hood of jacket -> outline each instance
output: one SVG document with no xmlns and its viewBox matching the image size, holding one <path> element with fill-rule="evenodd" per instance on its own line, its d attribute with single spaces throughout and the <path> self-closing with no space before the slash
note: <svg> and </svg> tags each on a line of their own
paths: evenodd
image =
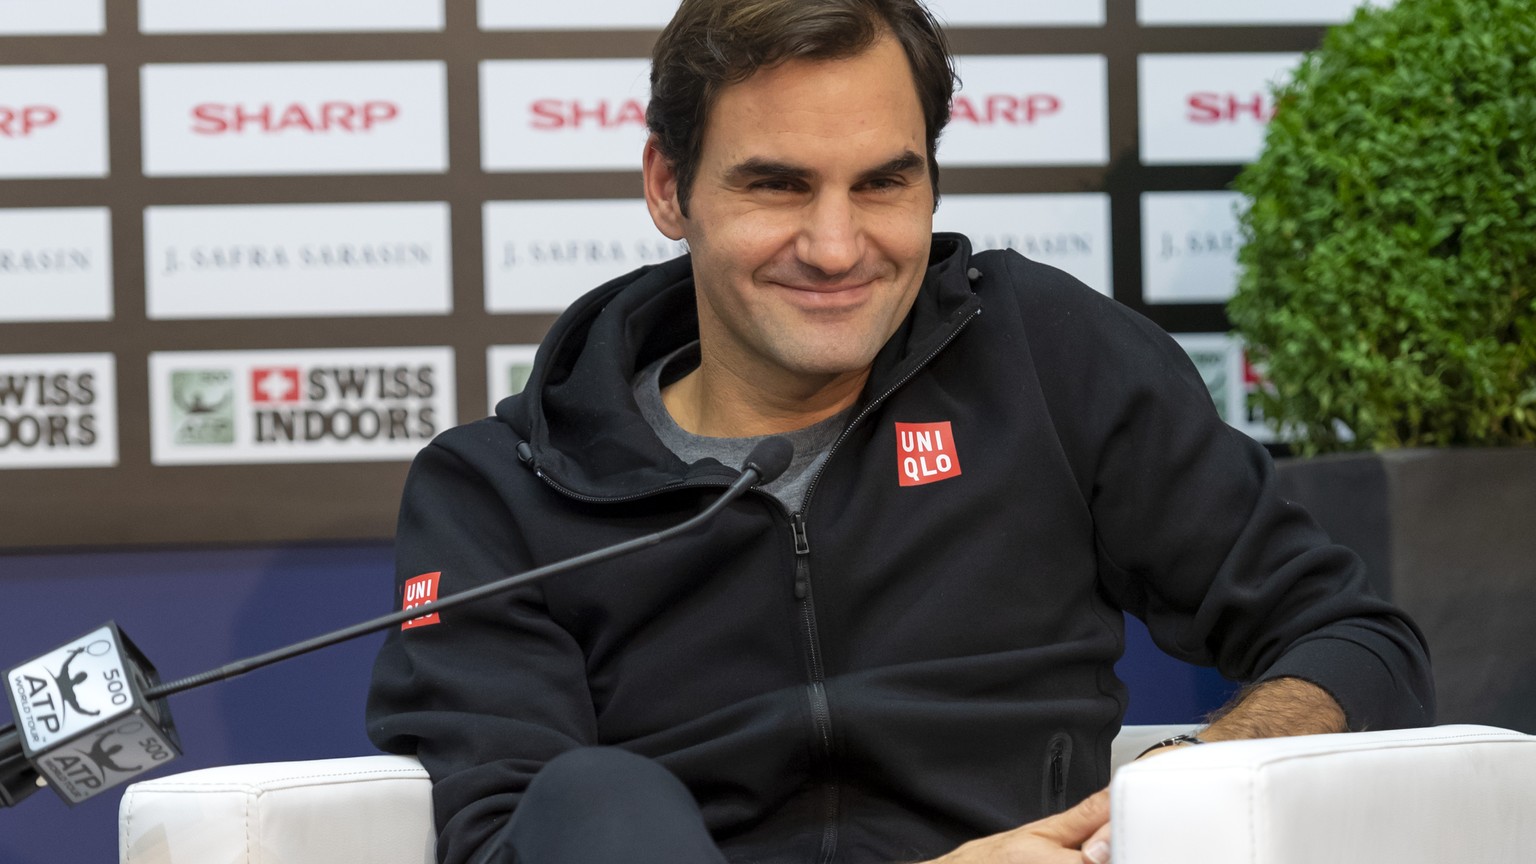
<svg viewBox="0 0 1536 864">
<path fill-rule="evenodd" d="M 699 338 L 691 255 L 643 268 L 604 284 L 580 298 L 561 315 L 539 347 L 525 390 L 498 403 L 496 414 L 529 445 L 532 465 L 548 480 L 577 496 L 619 500 L 689 483 L 734 480 L 737 470 L 709 460 L 690 467 L 671 453 L 650 428 L 634 401 L 631 383 L 636 373 L 657 359 Z M 864 404 L 909 377 L 980 304 L 971 288 L 969 240 L 960 234 L 935 233 L 925 279 L 905 320 L 875 358 L 860 402 Z"/>
</svg>

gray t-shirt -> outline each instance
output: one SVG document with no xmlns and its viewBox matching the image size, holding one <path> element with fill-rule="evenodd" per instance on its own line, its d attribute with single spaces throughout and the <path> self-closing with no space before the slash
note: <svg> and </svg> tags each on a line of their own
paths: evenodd
<svg viewBox="0 0 1536 864">
<path fill-rule="evenodd" d="M 677 425 L 663 403 L 661 393 L 663 382 L 670 384 L 696 368 L 699 362 L 699 343 L 694 342 L 647 366 L 638 373 L 632 384 L 633 393 L 641 413 L 660 439 L 679 459 L 690 464 L 705 458 L 713 458 L 728 466 L 739 467 L 757 444 L 769 436 L 722 438 L 694 435 Z M 853 411 L 849 409 L 810 426 L 780 435 L 793 445 L 794 455 L 789 467 L 779 478 L 761 488 L 778 498 L 791 513 L 798 513 L 808 485 L 833 444 L 845 427 Z"/>
</svg>

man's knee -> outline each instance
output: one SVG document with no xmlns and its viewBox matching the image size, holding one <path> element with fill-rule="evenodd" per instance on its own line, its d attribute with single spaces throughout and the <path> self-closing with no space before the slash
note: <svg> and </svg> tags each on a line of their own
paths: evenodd
<svg viewBox="0 0 1536 864">
<path fill-rule="evenodd" d="M 695 808 L 692 797 L 680 780 L 656 762 L 622 749 L 613 747 L 586 747 L 566 752 L 547 763 L 536 776 L 521 806 L 565 808 L 575 806 L 588 813 L 606 813 L 609 819 L 622 814 L 640 815 L 653 808 L 675 806 L 681 803 Z"/>
</svg>

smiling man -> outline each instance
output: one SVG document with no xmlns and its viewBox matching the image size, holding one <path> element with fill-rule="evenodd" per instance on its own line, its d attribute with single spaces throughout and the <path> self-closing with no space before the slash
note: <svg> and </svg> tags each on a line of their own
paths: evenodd
<svg viewBox="0 0 1536 864">
<path fill-rule="evenodd" d="M 382 748 L 417 755 L 432 774 L 441 862 L 850 862 L 1106 862 L 1108 750 L 1125 711 L 1125 687 L 1114 677 L 1126 611 L 1144 619 L 1166 650 L 1252 684 L 1199 735 L 1204 741 L 1430 723 L 1428 662 L 1415 627 L 1367 590 L 1361 564 L 1276 493 L 1265 451 L 1219 421 L 1197 371 L 1159 328 L 1058 271 L 1007 252 L 973 253 L 964 237 L 931 233 L 938 186 L 937 146 L 955 84 L 944 36 L 917 0 L 686 0 L 655 46 L 643 168 L 646 199 L 658 229 L 689 244 L 690 255 L 595 288 L 555 323 L 524 392 L 499 404 L 496 416 L 446 433 L 418 456 L 405 491 L 397 541 L 400 603 L 430 587 L 447 594 L 678 523 L 708 505 L 763 436 L 788 437 L 796 455 L 785 475 L 732 504 L 709 529 L 476 605 L 412 621 L 381 649 L 369 707 L 369 733 Z"/>
</svg>

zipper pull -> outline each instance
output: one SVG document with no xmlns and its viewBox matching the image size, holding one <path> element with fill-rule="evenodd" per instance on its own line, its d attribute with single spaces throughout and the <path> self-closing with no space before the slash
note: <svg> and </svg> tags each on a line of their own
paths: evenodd
<svg viewBox="0 0 1536 864">
<path fill-rule="evenodd" d="M 805 601 L 809 595 L 808 553 L 810 552 L 804 518 L 799 512 L 791 516 L 791 522 L 797 559 L 795 565 L 794 597 L 798 600 Z"/>
<path fill-rule="evenodd" d="M 806 526 L 802 514 L 797 513 L 792 516 L 792 528 L 795 544 L 795 551 L 797 555 L 807 555 L 810 551 L 807 537 Z"/>
</svg>

